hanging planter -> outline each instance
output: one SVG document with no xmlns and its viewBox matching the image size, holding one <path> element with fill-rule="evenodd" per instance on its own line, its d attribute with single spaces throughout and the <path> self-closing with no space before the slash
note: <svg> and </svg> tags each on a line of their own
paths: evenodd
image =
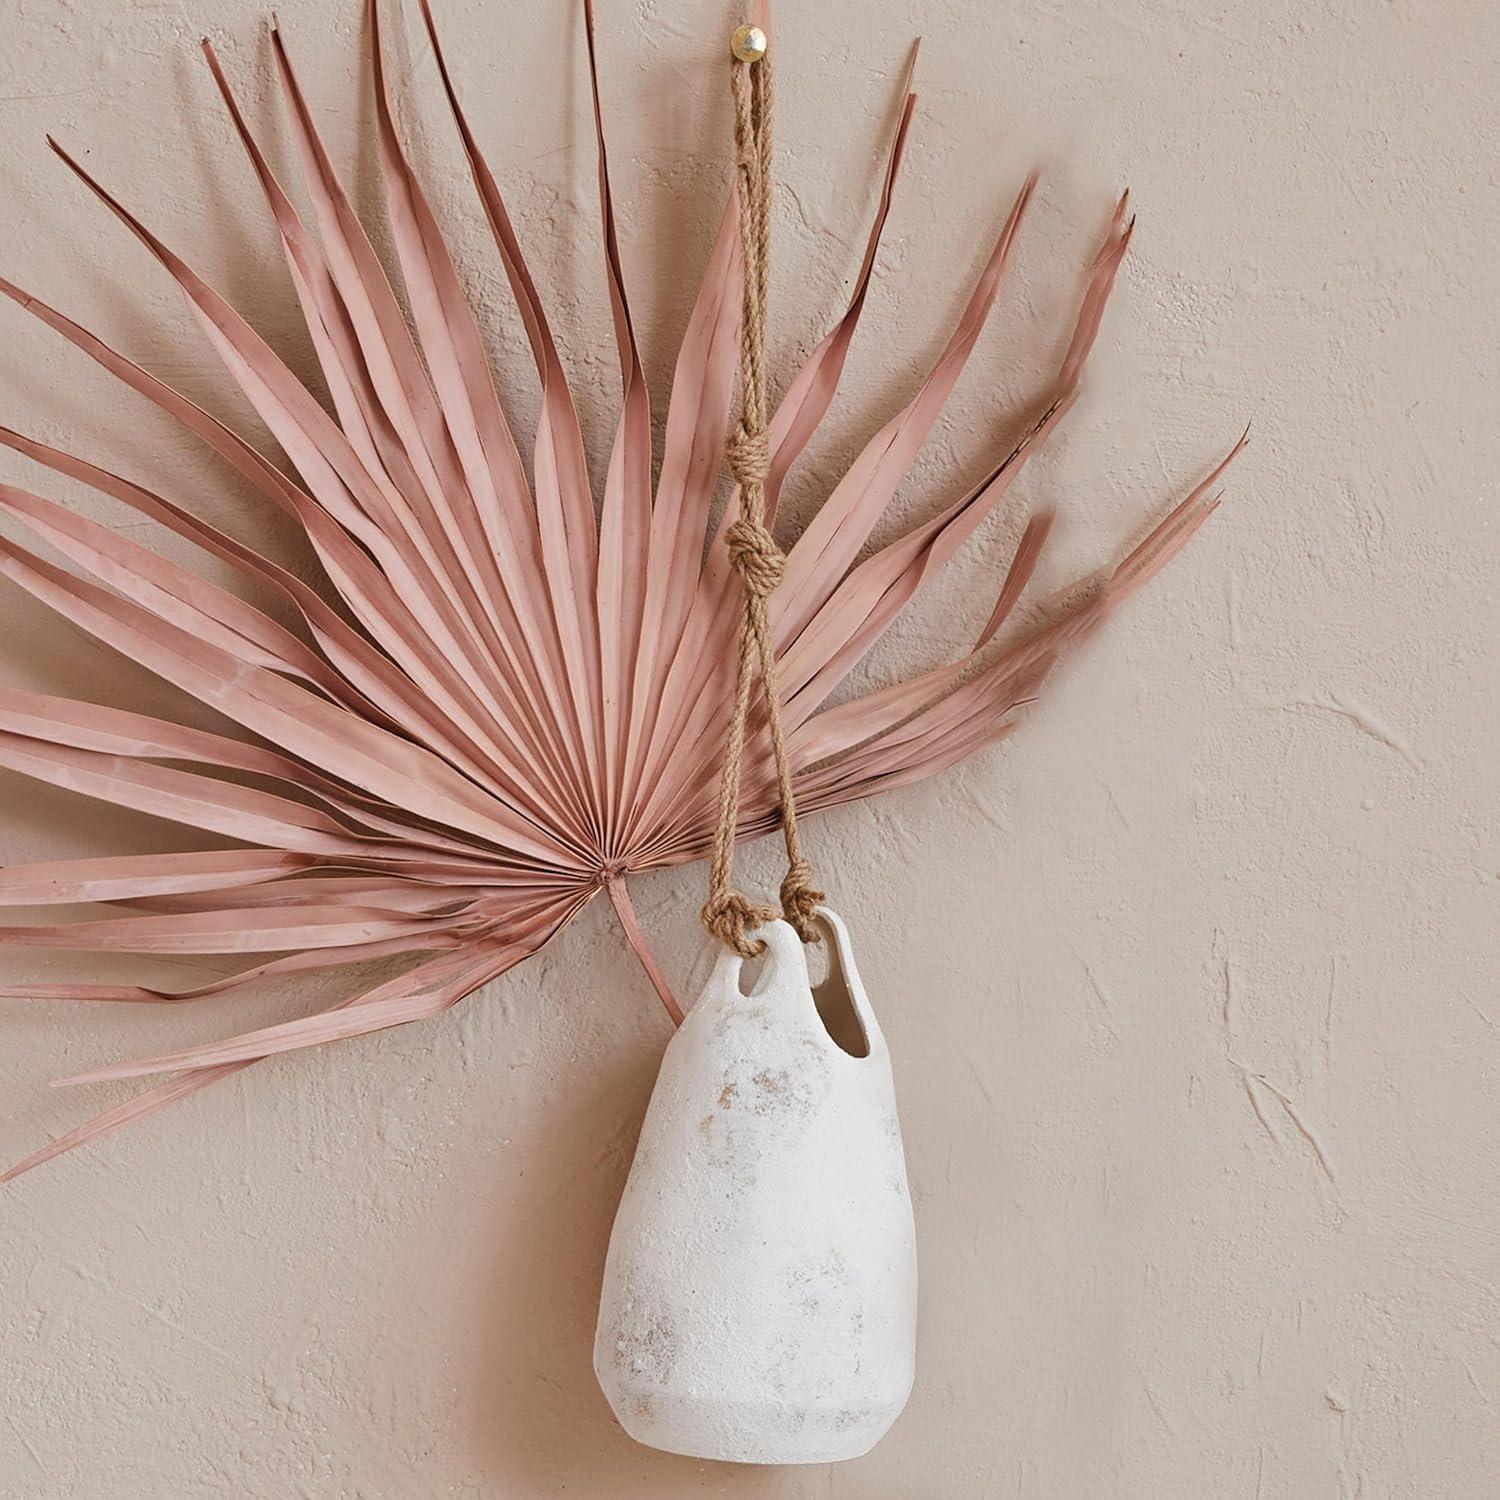
<svg viewBox="0 0 1500 1500">
<path fill-rule="evenodd" d="M 788 922 L 775 921 L 755 932 L 767 945 L 766 963 L 749 994 L 741 993 L 739 953 L 723 951 L 701 995 L 667 1048 L 610 1240 L 594 1355 L 596 1373 L 617 1417 L 633 1438 L 659 1448 L 704 1458 L 766 1464 L 822 1463 L 860 1456 L 888 1430 L 906 1403 L 916 1368 L 916 1244 L 889 1054 L 859 976 L 844 923 L 822 907 L 814 917 L 827 950 L 827 975 L 812 986 L 801 940 Z"/>
</svg>

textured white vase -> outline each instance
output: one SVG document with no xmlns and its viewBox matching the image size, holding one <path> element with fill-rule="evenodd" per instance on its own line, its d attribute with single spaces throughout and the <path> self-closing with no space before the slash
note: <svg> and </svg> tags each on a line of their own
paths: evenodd
<svg viewBox="0 0 1500 1500">
<path fill-rule="evenodd" d="M 858 976 L 843 922 L 822 910 L 829 974 L 813 990 L 802 945 L 792 928 L 779 920 L 758 932 L 767 945 L 764 969 L 750 995 L 740 993 L 741 959 L 726 952 L 666 1052 L 613 1229 L 606 1265 L 594 1357 L 599 1382 L 624 1429 L 645 1445 L 698 1457 L 759 1464 L 819 1463 L 858 1457 L 882 1437 L 905 1405 L 914 1377 L 916 1305 L 915 1235 L 888 1053 Z"/>
</svg>

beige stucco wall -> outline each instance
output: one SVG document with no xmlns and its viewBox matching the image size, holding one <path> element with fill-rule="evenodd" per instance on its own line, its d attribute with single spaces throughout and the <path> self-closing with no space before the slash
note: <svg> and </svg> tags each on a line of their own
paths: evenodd
<svg viewBox="0 0 1500 1500">
<path fill-rule="evenodd" d="M 835 2 L 782 8 L 777 367 L 824 326 L 855 263 L 907 40 L 924 32 L 919 127 L 836 422 L 802 470 L 800 505 L 902 399 L 943 336 L 1005 201 L 1033 159 L 1046 175 L 1009 290 L 903 505 L 914 512 L 972 473 L 1057 347 L 1070 297 L 1119 184 L 1134 187 L 1141 226 L 1082 406 L 1023 492 L 1064 509 L 1050 580 L 1105 560 L 1254 418 L 1254 441 L 1206 535 L 1071 666 L 1017 739 L 934 783 L 825 820 L 809 836 L 852 928 L 896 1057 L 923 1255 L 921 1376 L 907 1416 L 869 1459 L 825 1472 L 732 1470 L 638 1450 L 616 1430 L 588 1367 L 602 1247 L 666 1024 L 607 912 L 597 906 L 542 957 L 440 1022 L 271 1064 L 16 1184 L 0 1195 L 0 1497 L 137 1500 L 209 1497 L 856 1497 L 860 1500 L 1355 1500 L 1486 1500 L 1500 1485 L 1497 898 L 1496 537 L 1500 14 L 1488 0 Z M 0 270 L 64 304 L 221 410 L 238 410 L 170 286 L 46 154 L 43 131 L 57 132 L 306 364 L 275 247 L 193 44 L 202 29 L 218 40 L 282 161 L 259 13 L 252 0 L 11 0 L 0 62 Z M 461 87 L 507 187 L 602 444 L 613 405 L 577 5 L 570 0 L 440 0 Z M 627 263 L 659 397 L 721 192 L 724 132 L 721 0 L 603 0 L 608 95 Z M 0 309 L 0 419 L 102 457 L 235 525 L 287 540 L 218 469 L 15 309 Z M 176 1012 L 3 1004 L 0 1153 L 9 1162 L 121 1094 L 49 1092 L 45 1078 L 307 1010 L 331 985 Z M 378 208 L 357 0 L 278 0 L 296 53 L 365 207 Z M 7 590 L 0 604 L 4 680 L 158 709 L 177 700 Z M 426 53 L 414 43 L 414 135 L 524 411 L 522 338 L 455 159 Z M 0 858 L 170 845 L 173 831 L 3 777 Z M 933 662 L 976 626 L 1013 523 L 1000 522 L 941 583 L 873 670 Z M 703 972 L 698 869 L 641 881 L 642 918 L 684 989 Z"/>
</svg>

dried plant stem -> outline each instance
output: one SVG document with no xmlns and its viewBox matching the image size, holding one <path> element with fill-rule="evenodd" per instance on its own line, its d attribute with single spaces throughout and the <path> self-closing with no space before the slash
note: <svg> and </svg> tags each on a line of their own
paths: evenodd
<svg viewBox="0 0 1500 1500">
<path fill-rule="evenodd" d="M 684 1013 L 647 943 L 639 924 L 623 876 L 615 875 L 607 878 L 606 888 L 629 943 L 667 1012 L 676 1027 L 684 1021 Z"/>
</svg>

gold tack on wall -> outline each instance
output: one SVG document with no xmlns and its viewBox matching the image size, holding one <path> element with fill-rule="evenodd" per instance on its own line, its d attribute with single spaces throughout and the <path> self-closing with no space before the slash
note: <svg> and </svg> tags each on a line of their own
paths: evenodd
<svg viewBox="0 0 1500 1500">
<path fill-rule="evenodd" d="M 767 34 L 759 27 L 751 24 L 745 24 L 736 28 L 730 39 L 730 49 L 735 58 L 743 62 L 753 62 L 758 61 L 765 56 L 768 46 Z"/>
</svg>

